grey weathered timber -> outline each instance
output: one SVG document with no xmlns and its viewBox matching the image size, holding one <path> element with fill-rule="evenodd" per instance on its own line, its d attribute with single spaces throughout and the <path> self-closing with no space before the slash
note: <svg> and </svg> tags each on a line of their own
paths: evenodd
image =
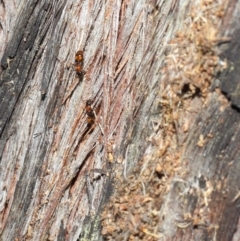
<svg viewBox="0 0 240 241">
<path fill-rule="evenodd" d="M 6 241 L 19 240 L 101 240 L 101 211 L 103 206 L 114 191 L 116 184 L 122 185 L 121 179 L 127 180 L 133 168 L 141 164 L 143 169 L 160 156 L 144 162 L 151 153 L 152 148 L 158 150 L 161 142 L 166 141 L 154 139 L 163 128 L 158 125 L 164 105 L 162 91 L 166 94 L 168 90 L 162 88 L 164 63 L 167 54 L 171 56 L 171 47 L 176 43 L 168 43 L 190 18 L 193 1 L 185 0 L 156 1 L 152 0 L 110 0 L 104 1 L 80 0 L 36 1 L 30 0 L 18 2 L 12 1 L 0 1 L 0 32 L 1 44 L 0 48 L 1 66 L 0 93 L 0 240 Z M 177 172 L 170 175 L 167 170 L 157 171 L 159 183 L 171 176 L 164 194 L 157 199 L 158 206 L 153 208 L 161 220 L 156 227 L 158 234 L 151 234 L 137 225 L 136 230 L 147 233 L 150 240 L 239 240 L 239 179 L 240 173 L 238 144 L 240 140 L 239 129 L 239 64 L 238 21 L 240 14 L 239 1 L 229 1 L 223 21 L 219 26 L 220 35 L 228 40 L 222 47 L 222 61 L 225 57 L 229 67 L 218 75 L 218 80 L 209 86 L 209 98 L 206 106 L 185 113 L 196 112 L 188 134 L 181 132 L 175 120 L 173 133 L 179 135 L 168 143 L 170 152 L 174 150 L 177 141 L 183 176 Z M 75 55 L 78 50 L 83 50 L 83 73 L 79 75 L 75 70 Z M 89 124 L 89 110 L 85 108 L 87 100 L 92 100 L 91 108 L 94 113 L 94 123 Z M 200 99 L 196 90 L 189 99 Z M 125 240 L 128 234 L 119 234 L 118 240 Z M 213 8 L 221 4 L 219 0 L 214 2 Z M 142 180 L 141 193 L 146 185 Z M 220 92 L 215 91 L 219 81 Z M 225 99 L 221 91 L 229 98 Z"/>
<path fill-rule="evenodd" d="M 173 42 L 167 56 L 165 78 L 167 88 L 160 88 L 164 94 L 159 94 L 160 112 L 162 119 L 154 119 L 149 107 L 149 120 L 156 123 L 155 132 L 148 130 L 146 140 L 152 144 L 147 144 L 147 151 L 143 150 L 143 157 L 129 179 L 117 186 L 118 190 L 108 207 L 104 212 L 104 225 L 103 234 L 110 240 L 194 240 L 235 241 L 240 240 L 239 221 L 240 184 L 239 143 L 240 139 L 239 94 L 239 24 L 240 8 L 239 1 L 229 1 L 225 6 L 224 14 L 216 8 L 221 1 L 210 1 L 215 3 L 210 7 L 206 7 L 209 1 L 202 1 L 203 5 L 196 5 L 195 11 L 190 9 L 189 23 Z M 214 64 L 214 59 L 218 59 L 218 64 L 223 67 L 219 73 L 216 68 L 212 79 L 207 78 Z M 212 26 L 213 18 L 215 14 L 223 17 L 218 23 L 218 36 Z M 169 126 L 168 133 L 160 134 L 165 128 L 161 123 Z M 209 16 L 203 15 L 210 9 L 215 9 Z M 203 78 L 207 82 L 201 82 L 202 73 L 206 73 Z M 197 54 L 193 54 L 188 50 L 196 50 Z M 129 161 L 133 159 L 134 154 L 130 157 L 126 157 Z M 203 32 L 199 32 L 204 23 Z M 191 32 L 190 25 L 195 30 Z M 201 18 L 200 25 L 196 24 Z M 176 103 L 171 102 L 175 97 Z M 188 46 L 192 44 L 193 48 Z"/>
<path fill-rule="evenodd" d="M 172 183 L 171 190 L 167 196 L 172 202 L 173 206 L 169 206 L 170 202 L 166 205 L 165 210 L 167 208 L 175 210 L 174 216 L 183 222 L 177 223 L 178 229 L 174 230 L 173 226 L 168 228 L 173 231 L 165 240 L 231 240 L 235 241 L 240 239 L 239 224 L 239 196 L 240 184 L 239 180 L 240 174 L 240 155 L 239 151 L 240 131 L 239 94 L 239 39 L 239 23 L 240 5 L 239 1 L 230 1 L 228 5 L 221 25 L 219 29 L 220 35 L 223 40 L 220 48 L 222 52 L 220 56 L 221 60 L 225 60 L 227 64 L 227 68 L 218 75 L 218 80 L 214 85 L 219 86 L 224 95 L 230 99 L 225 100 L 218 94 L 213 92 L 206 108 L 203 108 L 198 114 L 195 122 L 192 127 L 187 141 L 186 148 L 182 156 L 184 169 L 187 173 L 183 179 L 176 178 Z M 199 220 L 187 220 L 185 215 L 194 211 L 196 215 L 196 210 L 198 210 L 198 216 Z M 198 145 L 200 136 L 206 137 L 204 145 Z M 203 197 L 205 201 L 201 201 Z"/>
<path fill-rule="evenodd" d="M 93 232 L 99 225 L 97 214 L 101 204 L 111 192 L 112 166 L 115 170 L 126 157 L 129 161 L 126 165 L 126 170 L 135 165 L 147 147 L 145 140 L 149 130 L 149 110 L 159 91 L 160 70 L 164 56 L 165 46 L 180 26 L 188 9 L 189 1 L 153 1 L 149 0 L 139 1 L 94 1 L 90 0 L 80 1 L 35 1 L 30 0 L 21 2 L 9 1 L 1 1 L 1 50 L 0 131 L 1 137 L 0 148 L 1 164 L 0 187 L 0 200 L 1 240 L 73 240 L 90 238 Z M 75 54 L 78 50 L 83 50 L 85 75 L 77 76 L 74 66 Z M 92 106 L 96 116 L 94 125 L 88 126 L 85 106 L 88 99 L 94 100 Z M 105 175 L 91 170 L 100 168 Z M 94 239 L 99 240 L 99 227 Z"/>
</svg>

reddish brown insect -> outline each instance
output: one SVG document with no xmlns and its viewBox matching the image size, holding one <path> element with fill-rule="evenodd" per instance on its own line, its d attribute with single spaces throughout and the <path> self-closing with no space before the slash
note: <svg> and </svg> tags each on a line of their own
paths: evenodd
<svg viewBox="0 0 240 241">
<path fill-rule="evenodd" d="M 91 106 L 92 104 L 92 100 L 88 100 L 87 99 L 85 108 L 88 118 L 87 116 L 87 121 L 89 126 L 93 125 L 95 122 L 95 115 L 93 110 Z"/>
<path fill-rule="evenodd" d="M 83 71 L 83 70 L 81 65 L 76 65 L 75 69 L 77 73 L 77 74 L 81 74 Z"/>
<path fill-rule="evenodd" d="M 82 52 L 81 50 L 77 52 L 75 56 L 75 63 L 79 63 L 79 62 L 83 61 L 83 50 Z"/>
<path fill-rule="evenodd" d="M 83 51 L 79 50 L 79 52 L 78 50 L 75 56 L 75 69 L 78 75 L 85 74 L 85 71 L 83 69 L 83 58 L 84 60 L 83 55 Z"/>
</svg>

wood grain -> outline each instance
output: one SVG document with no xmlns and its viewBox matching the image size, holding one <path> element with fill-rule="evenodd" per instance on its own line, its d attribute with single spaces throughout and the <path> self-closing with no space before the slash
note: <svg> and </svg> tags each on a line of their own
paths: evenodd
<svg viewBox="0 0 240 241">
<path fill-rule="evenodd" d="M 172 46 L 170 41 L 185 23 L 192 5 L 191 1 L 185 0 L 160 1 L 148 0 L 139 1 L 125 0 L 95 0 L 74 1 L 56 0 L 51 2 L 30 0 L 19 3 L 12 1 L 0 1 L 0 37 L 2 45 L 0 49 L 1 62 L 0 97 L 0 157 L 0 224 L 1 240 L 102 240 L 99 212 L 115 188 L 113 180 L 115 176 L 127 179 L 133 168 L 139 165 L 155 142 L 153 135 L 158 132 L 154 128 L 159 116 L 159 103 L 161 96 L 164 61 Z M 183 164 L 190 173 L 184 181 L 186 188 L 191 186 L 193 182 L 202 180 L 205 192 L 210 184 L 214 186 L 214 194 L 209 202 L 212 214 L 211 221 L 217 225 L 212 227 L 210 236 L 207 230 L 192 229 L 187 232 L 173 224 L 162 224 L 170 229 L 166 232 L 166 240 L 181 240 L 168 238 L 180 235 L 182 240 L 201 240 L 196 237 L 211 237 L 216 234 L 217 240 L 230 240 L 237 226 L 238 216 L 233 214 L 238 210 L 237 199 L 239 168 L 237 162 L 238 152 L 236 144 L 239 137 L 238 130 L 239 113 L 229 106 L 221 112 L 221 105 L 214 93 L 207 108 L 200 109 L 199 118 L 196 122 L 192 122 L 191 136 L 179 135 L 180 140 L 186 139 L 188 144 L 182 159 L 190 161 Z M 83 68 L 85 73 L 79 76 L 75 71 L 75 55 L 78 50 L 83 50 Z M 96 116 L 94 125 L 89 126 L 87 122 L 86 103 L 90 98 L 93 102 L 92 107 Z M 236 28 L 230 24 L 238 15 L 239 3 L 234 1 L 235 5 L 230 7 L 236 11 L 232 18 L 230 13 L 225 17 L 224 28 Z M 175 200 L 178 195 L 179 179 L 174 179 L 167 193 Z M 206 135 L 210 132 L 214 135 L 203 148 L 196 147 L 200 134 Z M 198 196 L 194 194 L 188 198 L 187 210 L 196 208 Z M 166 137 L 164 145 L 171 146 Z M 233 99 L 230 91 L 222 87 Z M 164 206 L 170 208 L 171 201 Z M 222 188 L 226 189 L 226 193 L 222 194 Z M 218 212 L 222 215 L 219 219 Z"/>
</svg>

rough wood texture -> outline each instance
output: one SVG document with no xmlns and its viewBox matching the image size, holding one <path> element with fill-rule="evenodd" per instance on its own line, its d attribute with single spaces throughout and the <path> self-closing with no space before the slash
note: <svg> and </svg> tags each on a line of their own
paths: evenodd
<svg viewBox="0 0 240 241">
<path fill-rule="evenodd" d="M 226 240 L 239 240 L 239 167 L 239 125 L 238 96 L 238 67 L 239 45 L 237 40 L 239 31 L 238 22 L 240 6 L 238 1 L 232 1 L 223 6 L 221 1 L 201 1 L 190 7 L 191 17 L 185 19 L 185 25 L 170 43 L 171 48 L 166 55 L 165 66 L 162 71 L 163 75 L 159 95 L 160 111 L 157 120 L 152 119 L 155 124 L 155 130 L 147 139 L 150 143 L 139 165 L 128 179 L 117 186 L 117 191 L 103 214 L 103 234 L 107 240 Z M 227 100 L 218 87 L 230 98 L 231 102 Z M 222 49 L 223 53 L 218 57 Z"/>
<path fill-rule="evenodd" d="M 185 75 L 177 85 L 178 94 L 171 89 L 175 82 L 172 76 L 176 71 L 170 65 L 170 58 L 174 61 L 177 42 L 169 42 L 183 25 L 189 22 L 193 25 L 210 21 L 204 13 L 212 9 L 220 15 L 216 23 L 207 25 L 204 34 L 194 37 L 194 42 L 201 39 L 196 55 L 204 62 L 210 59 L 214 63 L 216 55 L 212 48 L 217 42 L 214 29 L 217 25 L 228 31 L 225 36 L 235 37 L 236 19 L 239 14 L 239 3 L 233 0 L 227 7 L 219 1 L 195 1 L 197 11 L 193 11 L 189 0 L 155 1 L 151 0 L 135 1 L 131 0 L 83 1 L 29 1 L 19 4 L 1 2 L 1 83 L 0 132 L 1 136 L 0 151 L 1 155 L 0 200 L 1 240 L 101 240 L 99 210 L 114 188 L 111 184 L 115 173 L 121 186 L 125 187 L 116 194 L 117 198 L 129 194 L 123 204 L 118 201 L 113 212 L 118 231 L 106 229 L 102 232 L 106 239 L 123 240 L 168 240 L 233 240 L 237 240 L 239 230 L 234 235 L 238 221 L 239 186 L 238 144 L 239 113 L 233 109 L 219 92 L 210 91 L 214 69 L 218 64 L 200 66 L 210 79 L 204 82 L 194 79 L 197 73 Z M 138 204 L 136 197 L 143 195 L 139 209 L 146 206 L 154 217 L 151 222 L 146 209 L 143 223 L 154 223 L 153 231 L 139 224 L 140 216 L 128 206 Z M 78 50 L 83 50 L 83 68 L 86 73 L 78 75 L 75 71 L 75 55 Z M 89 124 L 86 103 L 90 98 L 93 102 L 91 106 L 95 114 L 95 124 Z M 222 90 L 228 94 L 237 108 L 235 94 L 224 86 L 228 78 L 226 73 L 225 81 L 220 78 Z M 179 114 L 189 122 L 190 130 L 173 116 L 177 102 Z M 134 178 L 129 177 L 129 172 L 138 162 L 140 167 Z M 117 222 L 122 210 L 127 214 L 127 222 Z M 119 177 L 122 172 L 127 184 L 123 184 Z M 228 9 L 221 26 L 222 11 Z M 175 159 L 180 172 L 173 170 Z M 206 38 L 208 45 L 202 40 L 205 33 L 210 34 Z M 139 181 L 138 189 L 133 186 L 138 177 Z M 128 223 L 127 231 L 121 226 Z M 189 110 L 180 107 L 182 102 Z M 177 68 L 182 68 L 177 58 Z M 204 5 L 208 10 L 199 11 Z M 174 94 L 182 99 L 173 99 Z M 131 193 L 138 190 L 136 196 Z M 204 101 L 206 108 L 201 108 Z M 107 216 L 102 214 L 106 222 Z"/>
<path fill-rule="evenodd" d="M 85 224 L 95 216 L 106 192 L 112 191 L 107 188 L 108 177 L 90 172 L 96 168 L 111 172 L 111 165 L 119 165 L 128 155 L 125 171 L 136 163 L 146 148 L 145 139 L 149 129 L 149 110 L 158 92 L 159 71 L 164 56 L 165 44 L 179 27 L 187 8 L 188 2 L 170 1 L 165 2 L 147 1 L 55 1 L 51 2 L 30 0 L 20 4 L 1 2 L 1 44 L 1 67 L 1 142 L 0 148 L 1 158 L 1 236 L 3 240 L 76 240 L 82 232 L 88 233 Z M 74 66 L 75 54 L 78 50 L 83 50 L 85 76 L 77 76 Z M 88 99 L 93 99 L 92 107 L 96 113 L 96 120 L 94 126 L 88 128 L 85 104 Z M 86 236 L 91 234 L 81 234 Z"/>
</svg>

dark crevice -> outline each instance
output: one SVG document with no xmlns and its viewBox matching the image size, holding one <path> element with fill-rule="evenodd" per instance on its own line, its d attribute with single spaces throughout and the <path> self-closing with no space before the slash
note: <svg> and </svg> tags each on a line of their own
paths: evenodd
<svg viewBox="0 0 240 241">
<path fill-rule="evenodd" d="M 223 91 L 220 92 L 227 98 L 227 99 L 231 104 L 231 108 L 237 112 L 240 113 L 240 108 L 234 104 L 232 103 L 231 98 L 228 93 L 227 93 Z"/>
<path fill-rule="evenodd" d="M 74 186 L 77 180 L 77 179 L 81 172 L 83 167 L 85 166 L 86 162 L 91 156 L 92 154 L 93 156 L 94 151 L 94 147 L 86 156 L 79 167 L 79 168 L 76 174 L 72 180 L 71 181 L 69 185 L 70 187 Z M 87 174 L 82 174 L 85 175 Z"/>
<path fill-rule="evenodd" d="M 237 106 L 233 104 L 231 104 L 231 108 L 237 112 L 240 113 L 240 108 Z"/>
<path fill-rule="evenodd" d="M 185 83 L 182 88 L 181 91 L 181 93 L 179 93 L 179 96 L 183 98 L 190 98 L 201 97 L 201 89 L 199 87 L 193 86 L 193 88 L 191 88 L 189 83 Z"/>
<path fill-rule="evenodd" d="M 1 5 L 2 3 L 4 10 L 5 8 L 5 4 L 3 0 L 1 0 Z"/>
<path fill-rule="evenodd" d="M 44 71 L 43 76 L 45 76 L 46 77 L 42 79 L 41 92 L 42 96 L 42 100 L 44 101 L 46 97 L 48 87 L 54 71 L 54 67 L 56 64 L 56 60 L 57 60 L 56 56 L 58 55 L 60 47 L 56 44 L 62 40 L 64 31 L 66 30 L 66 22 L 58 31 L 56 27 L 59 23 L 59 20 L 61 16 L 62 11 L 64 8 L 66 3 L 64 3 L 58 10 L 58 11 L 53 15 L 57 17 L 54 20 L 53 24 L 50 24 L 47 28 L 50 32 L 51 30 L 50 38 L 47 44 L 46 59 L 44 67 Z M 52 39 L 56 39 L 53 42 Z"/>
</svg>

